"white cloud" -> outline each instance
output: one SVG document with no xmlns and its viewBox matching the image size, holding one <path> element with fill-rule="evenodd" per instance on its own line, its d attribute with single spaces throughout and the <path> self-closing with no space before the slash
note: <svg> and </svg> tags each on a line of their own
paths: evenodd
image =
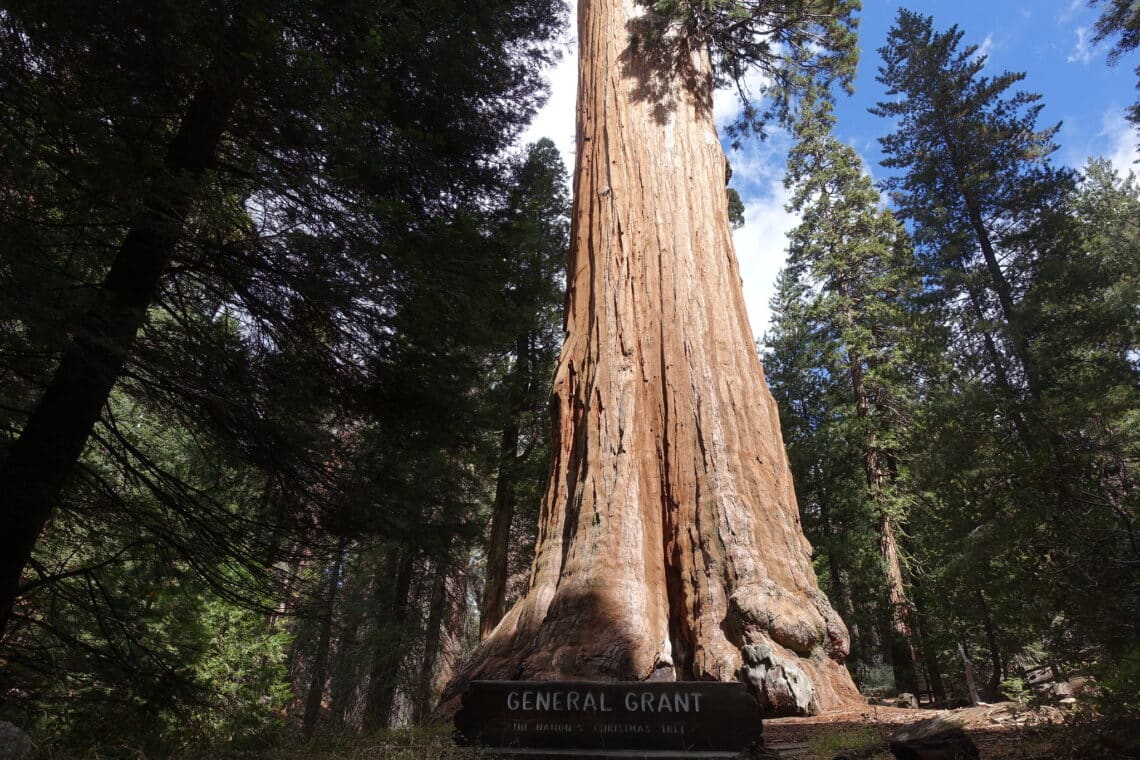
<svg viewBox="0 0 1140 760">
<path fill-rule="evenodd" d="M 1070 167 L 1081 170 L 1092 156 L 1107 159 L 1119 173 L 1126 174 L 1130 171 L 1140 173 L 1140 166 L 1135 163 L 1140 156 L 1137 144 L 1140 139 L 1140 132 L 1126 120 L 1124 107 L 1112 106 L 1100 114 L 1099 131 L 1087 122 L 1095 120 L 1095 114 L 1089 114 L 1085 122 L 1080 122 L 1079 117 L 1067 117 L 1063 126 L 1062 147 L 1057 156 L 1059 161 Z"/>
<path fill-rule="evenodd" d="M 742 108 L 735 84 L 720 88 L 714 92 L 714 121 L 720 127 L 729 124 L 739 116 Z M 757 69 L 749 69 L 744 78 L 743 85 L 744 93 L 752 99 L 765 90 L 765 77 Z"/>
<path fill-rule="evenodd" d="M 1068 22 L 1084 10 L 1086 4 L 1086 0 L 1070 0 L 1068 6 L 1058 14 L 1057 19 L 1059 23 L 1063 24 Z"/>
<path fill-rule="evenodd" d="M 777 277 L 786 260 L 787 235 L 799 222 L 799 217 L 784 210 L 789 197 L 780 179 L 769 180 L 766 195 L 745 199 L 745 225 L 734 233 L 734 240 L 740 267 L 746 305 L 753 334 L 758 338 L 768 329 L 770 317 L 769 302 L 774 294 Z"/>
<path fill-rule="evenodd" d="M 1102 129 L 1098 136 L 1104 139 L 1107 144 L 1103 154 L 1112 164 L 1115 170 L 1125 176 L 1130 172 L 1138 171 L 1137 162 L 1140 158 L 1140 149 L 1137 145 L 1140 135 L 1135 127 L 1125 119 L 1123 109 L 1111 109 L 1102 116 Z"/>
<path fill-rule="evenodd" d="M 1092 39 L 1090 35 L 1090 30 L 1086 27 L 1079 27 L 1076 31 L 1077 40 L 1073 49 L 1067 57 L 1067 62 L 1072 63 L 1080 63 L 1084 65 L 1088 64 L 1096 55 L 1095 47 L 1092 43 Z"/>
<path fill-rule="evenodd" d="M 983 41 L 979 46 L 975 54 L 978 58 L 986 57 L 996 46 L 994 39 L 992 34 L 987 34 Z"/>
<path fill-rule="evenodd" d="M 740 150 L 728 154 L 733 169 L 732 186 L 738 190 L 745 205 L 745 225 L 733 233 L 735 248 L 740 266 L 745 301 L 753 334 L 759 338 L 768 328 L 770 316 L 769 301 L 774 293 L 777 277 L 786 260 L 787 233 L 799 223 L 799 217 L 784 210 L 790 196 L 783 185 L 787 152 L 791 145 L 791 137 L 785 130 L 773 128 L 765 142 L 754 139 L 747 141 Z"/>
</svg>

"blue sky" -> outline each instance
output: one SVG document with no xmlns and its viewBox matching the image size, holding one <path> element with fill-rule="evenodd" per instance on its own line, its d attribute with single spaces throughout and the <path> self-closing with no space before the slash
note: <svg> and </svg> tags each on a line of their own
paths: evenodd
<svg viewBox="0 0 1140 760">
<path fill-rule="evenodd" d="M 1123 118 L 1124 109 L 1138 97 L 1134 72 L 1138 55 L 1125 56 L 1114 68 L 1105 65 L 1109 44 L 1093 45 L 1091 28 L 1098 14 L 1083 0 L 865 0 L 860 25 L 861 58 L 853 96 L 839 98 L 836 133 L 859 151 L 873 177 L 884 177 L 877 138 L 890 130 L 890 125 L 866 110 L 883 97 L 883 88 L 875 79 L 879 63 L 878 48 L 884 45 L 899 6 L 932 16 L 939 31 L 956 24 L 964 33 L 963 44 L 976 44 L 987 57 L 986 73 L 995 74 L 1006 70 L 1026 72 L 1020 89 L 1044 95 L 1039 127 L 1062 121 L 1055 160 L 1079 168 L 1091 155 L 1109 158 L 1122 172 L 1134 167 L 1140 135 Z M 739 151 L 728 153 L 734 169 L 733 184 L 745 199 L 746 225 L 734 235 L 753 332 L 759 337 L 767 329 L 768 305 L 778 271 L 783 264 L 787 233 L 797 220 L 785 211 L 786 194 L 782 186 L 788 137 L 776 130 L 766 142 L 750 141 Z M 557 142 L 569 168 L 573 165 L 574 108 L 576 59 L 572 30 L 567 30 L 567 56 L 549 73 L 552 90 L 551 99 L 524 135 L 526 142 L 546 135 Z M 725 123 L 736 114 L 735 100 L 727 94 L 715 103 L 719 123 Z"/>
</svg>

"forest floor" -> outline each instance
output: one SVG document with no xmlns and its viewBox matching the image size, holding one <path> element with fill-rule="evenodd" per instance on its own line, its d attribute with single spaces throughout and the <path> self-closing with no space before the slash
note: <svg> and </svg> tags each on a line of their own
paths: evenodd
<svg viewBox="0 0 1140 760">
<path fill-rule="evenodd" d="M 934 717 L 947 717 L 951 723 L 959 726 L 972 738 L 983 759 L 1032 760 L 1058 757 L 1054 744 L 1059 734 L 1057 728 L 1063 721 L 1065 713 L 1054 707 L 1024 708 L 1013 701 L 954 710 L 910 709 L 870 705 L 861 709 L 804 718 L 769 719 L 764 722 L 765 743 L 790 758 L 832 759 L 838 757 L 876 759 L 893 757 L 888 748 L 889 738 L 909 727 Z"/>
<path fill-rule="evenodd" d="M 765 744 L 790 760 L 884 760 L 894 757 L 887 748 L 890 737 L 910 726 L 935 717 L 944 717 L 967 732 L 979 749 L 981 758 L 1004 760 L 1043 760 L 1061 757 L 1110 757 L 1099 753 L 1074 755 L 1059 751 L 1064 742 L 1063 711 L 1054 707 L 1024 708 L 1015 703 L 1007 702 L 957 710 L 907 709 L 869 705 L 862 709 L 805 718 L 768 719 L 764 721 Z M 487 760 L 487 756 L 470 749 L 455 747 L 450 740 L 450 727 L 442 726 L 433 729 L 414 729 L 386 732 L 370 737 L 324 737 L 309 743 L 256 755 L 256 760 Z"/>
</svg>

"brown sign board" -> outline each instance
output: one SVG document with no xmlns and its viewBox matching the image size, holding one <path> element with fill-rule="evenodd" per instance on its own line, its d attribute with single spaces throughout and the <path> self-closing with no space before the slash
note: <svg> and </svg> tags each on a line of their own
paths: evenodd
<svg viewBox="0 0 1140 760">
<path fill-rule="evenodd" d="M 520 750 L 576 751 L 581 758 L 602 754 L 583 750 L 616 751 L 646 751 L 636 757 L 672 756 L 678 752 L 737 753 L 762 745 L 761 708 L 742 683 L 703 682 L 472 681 L 462 700 L 462 707 L 454 717 L 457 737 L 462 744 L 504 749 L 513 756 Z"/>
</svg>

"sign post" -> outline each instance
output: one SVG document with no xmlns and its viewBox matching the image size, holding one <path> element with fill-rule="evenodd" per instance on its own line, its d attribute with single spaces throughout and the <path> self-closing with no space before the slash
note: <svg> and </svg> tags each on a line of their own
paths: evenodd
<svg viewBox="0 0 1140 760">
<path fill-rule="evenodd" d="M 763 750 L 760 706 L 741 683 L 699 682 L 472 681 L 454 721 L 458 738 L 462 744 L 488 747 L 497 755 L 514 758 L 595 757 L 664 758 L 670 757 L 733 758 Z"/>
</svg>

